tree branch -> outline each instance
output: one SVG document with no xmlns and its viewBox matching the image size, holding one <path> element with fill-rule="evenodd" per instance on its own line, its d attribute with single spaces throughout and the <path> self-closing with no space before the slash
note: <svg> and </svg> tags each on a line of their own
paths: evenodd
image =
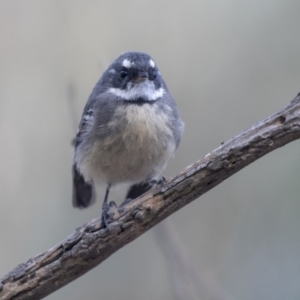
<svg viewBox="0 0 300 300">
<path fill-rule="evenodd" d="M 71 235 L 56 246 L 18 266 L 0 280 L 0 296 L 1 300 L 41 299 L 79 277 L 99 264 L 115 252 L 133 240 L 176 211 L 188 204 L 243 168 L 266 154 L 295 140 L 300 138 L 300 92 L 285 108 L 224 143 L 200 160 L 191 165 L 171 179 L 151 190 L 139 198 L 114 211 L 112 215 L 114 220 L 107 229 L 102 228 L 101 219 L 95 219 L 80 227 Z"/>
</svg>

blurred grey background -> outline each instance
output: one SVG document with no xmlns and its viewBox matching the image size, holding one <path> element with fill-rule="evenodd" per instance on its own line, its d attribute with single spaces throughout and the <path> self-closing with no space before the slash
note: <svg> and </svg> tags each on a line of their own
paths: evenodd
<svg viewBox="0 0 300 300">
<path fill-rule="evenodd" d="M 166 177 L 173 175 L 226 140 L 282 107 L 300 91 L 300 2 L 296 0 L 211 1 L 207 0 L 187 1 L 171 0 L 133 1 L 28 0 L 22 1 L 0 0 L 0 7 L 0 221 L 0 277 L 25 260 L 53 246 L 73 232 L 76 227 L 100 215 L 100 207 L 104 191 L 99 195 L 100 200 L 92 208 L 82 211 L 73 209 L 71 202 L 71 167 L 73 152 L 70 142 L 74 135 L 86 100 L 99 76 L 118 55 L 129 50 L 145 51 L 153 56 L 177 102 L 186 126 L 181 146 L 165 173 Z M 168 219 L 169 225 L 176 233 L 201 286 L 206 290 L 201 299 L 267 300 L 300 299 L 300 186 L 299 182 L 300 162 L 299 150 L 300 142 L 296 141 L 262 158 Z M 175 299 L 167 259 L 153 229 L 113 255 L 97 268 L 47 298 L 52 299 Z M 125 194 L 121 188 L 114 191 L 109 198 L 120 202 Z"/>
</svg>

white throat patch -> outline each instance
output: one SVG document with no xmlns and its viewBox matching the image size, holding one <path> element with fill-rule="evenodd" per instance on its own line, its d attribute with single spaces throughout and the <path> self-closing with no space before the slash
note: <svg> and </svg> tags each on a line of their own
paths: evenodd
<svg viewBox="0 0 300 300">
<path fill-rule="evenodd" d="M 117 88 L 111 88 L 107 91 L 114 95 L 126 100 L 133 101 L 139 98 L 142 98 L 149 101 L 154 101 L 163 96 L 163 95 L 165 91 L 162 87 L 158 89 L 156 89 L 154 83 L 148 80 L 145 80 L 145 81 L 132 85 L 131 86 L 129 82 L 125 90 Z"/>
</svg>

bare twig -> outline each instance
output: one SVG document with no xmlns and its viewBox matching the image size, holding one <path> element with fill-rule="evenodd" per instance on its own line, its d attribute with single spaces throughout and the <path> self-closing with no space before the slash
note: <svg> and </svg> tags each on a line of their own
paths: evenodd
<svg viewBox="0 0 300 300">
<path fill-rule="evenodd" d="M 95 219 L 79 228 L 71 235 L 56 246 L 18 266 L 0 280 L 0 300 L 40 299 L 60 288 L 95 267 L 119 249 L 133 240 L 173 213 L 205 193 L 246 166 L 268 153 L 293 141 L 300 138 L 300 94 L 291 101 L 284 109 L 260 122 L 223 144 L 200 160 L 191 165 L 171 179 L 167 180 L 164 184 L 156 187 L 137 199 L 116 210 L 114 216 L 114 221 L 110 224 L 108 229 L 103 228 L 100 219 Z"/>
</svg>

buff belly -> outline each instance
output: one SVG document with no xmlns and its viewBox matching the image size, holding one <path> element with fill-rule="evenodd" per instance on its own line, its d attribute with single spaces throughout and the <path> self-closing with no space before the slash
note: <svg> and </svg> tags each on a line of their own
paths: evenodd
<svg viewBox="0 0 300 300">
<path fill-rule="evenodd" d="M 168 117 L 165 113 L 161 112 L 156 104 L 146 104 L 140 105 L 133 104 L 117 108 L 114 117 L 105 127 L 112 134 L 106 134 L 105 137 L 97 139 L 80 160 L 78 165 L 81 172 L 87 181 L 92 181 L 96 183 L 105 183 L 114 184 L 127 182 L 130 183 L 135 183 L 152 179 L 157 179 L 165 168 L 168 161 L 175 151 L 175 142 L 173 134 L 168 122 Z"/>
</svg>

